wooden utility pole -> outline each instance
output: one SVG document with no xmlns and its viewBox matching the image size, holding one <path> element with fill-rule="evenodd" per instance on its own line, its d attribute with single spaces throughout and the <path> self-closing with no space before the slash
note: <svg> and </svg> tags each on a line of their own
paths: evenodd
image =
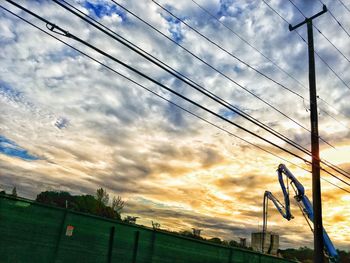
<svg viewBox="0 0 350 263">
<path fill-rule="evenodd" d="M 307 23 L 308 45 L 309 69 L 309 82 L 310 104 L 311 135 L 312 168 L 312 185 L 313 207 L 314 239 L 314 263 L 324 263 L 324 251 L 323 233 L 322 212 L 321 193 L 320 174 L 320 169 L 319 146 L 318 123 L 317 103 L 316 82 L 314 50 L 313 33 L 313 27 L 312 20 L 327 12 L 327 7 L 323 4 L 323 10 L 313 16 L 294 26 L 289 25 L 289 30 L 291 31 Z"/>
</svg>

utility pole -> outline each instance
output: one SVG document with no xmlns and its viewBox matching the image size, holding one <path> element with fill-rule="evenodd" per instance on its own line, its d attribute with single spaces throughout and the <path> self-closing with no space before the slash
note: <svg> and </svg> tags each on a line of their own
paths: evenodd
<svg viewBox="0 0 350 263">
<path fill-rule="evenodd" d="M 321 195 L 320 172 L 319 144 L 318 125 L 317 101 L 316 86 L 315 61 L 314 55 L 313 28 L 312 20 L 327 12 L 327 7 L 323 4 L 323 10 L 313 16 L 294 26 L 289 25 L 289 30 L 291 31 L 307 23 L 308 43 L 309 71 L 309 82 L 310 104 L 311 136 L 312 167 L 312 185 L 313 207 L 314 239 L 314 263 L 324 263 L 324 255 L 323 251 L 324 249 L 323 234 L 322 211 Z"/>
</svg>

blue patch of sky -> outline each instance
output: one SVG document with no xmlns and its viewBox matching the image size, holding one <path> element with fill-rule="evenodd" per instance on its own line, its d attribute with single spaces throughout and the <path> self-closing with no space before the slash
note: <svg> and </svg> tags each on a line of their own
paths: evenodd
<svg viewBox="0 0 350 263">
<path fill-rule="evenodd" d="M 75 58 L 81 55 L 80 54 L 80 53 L 68 47 L 64 47 L 63 49 L 58 52 L 54 52 L 49 54 L 48 56 L 50 61 L 53 62 L 60 62 L 67 58 L 67 57 L 71 58 Z"/>
<path fill-rule="evenodd" d="M 217 11 L 217 15 L 218 17 L 227 16 L 233 16 L 231 17 L 240 16 L 243 12 L 243 10 L 239 7 L 237 6 L 233 9 L 229 7 L 232 6 L 234 2 L 233 0 L 221 0 L 220 3 L 220 7 L 218 13 Z"/>
<path fill-rule="evenodd" d="M 26 150 L 17 145 L 16 143 L 12 141 L 1 135 L 0 136 L 0 154 L 4 154 L 8 156 L 20 158 L 24 160 L 32 161 L 33 160 L 39 160 L 39 158 L 31 154 Z"/>
<path fill-rule="evenodd" d="M 188 125 L 187 124 L 186 120 L 183 115 L 183 111 L 174 105 L 169 103 L 166 108 L 165 114 L 169 122 L 175 126 L 175 127 L 184 128 Z"/>
<path fill-rule="evenodd" d="M 5 82 L 1 80 L 0 81 L 0 96 L 3 96 L 9 99 L 16 101 L 18 101 L 22 99 L 22 93 L 19 91 L 13 88 L 12 86 Z"/>
<path fill-rule="evenodd" d="M 233 71 L 237 73 L 240 73 L 244 70 L 242 68 L 236 65 L 233 67 Z"/>
<path fill-rule="evenodd" d="M 118 6 L 111 4 L 110 5 L 105 3 L 95 3 L 87 1 L 84 3 L 84 7 L 89 10 L 90 14 L 98 18 L 101 18 L 105 16 L 110 16 L 114 14 L 116 14 L 121 18 L 123 22 L 127 21 L 127 16 L 126 12 L 119 8 Z"/>
<path fill-rule="evenodd" d="M 182 42 L 184 36 L 181 29 L 181 22 L 172 16 L 170 15 L 161 14 L 164 19 L 168 22 L 169 26 L 168 32 L 169 31 L 171 33 L 172 39 L 178 43 Z M 173 12 L 173 8 L 171 6 L 167 5 L 165 7 L 172 12 Z M 183 20 L 186 18 L 180 17 Z"/>
<path fill-rule="evenodd" d="M 69 120 L 63 117 L 60 117 L 56 120 L 55 125 L 58 129 L 60 129 L 67 128 L 67 127 L 69 124 Z"/>
<path fill-rule="evenodd" d="M 220 115 L 228 119 L 231 119 L 237 116 L 237 113 L 234 112 L 230 110 L 226 109 L 220 109 L 219 111 L 219 115 Z"/>
<path fill-rule="evenodd" d="M 13 102 L 17 104 L 20 104 L 24 106 L 28 109 L 36 107 L 34 105 L 34 104 L 26 99 L 23 92 L 19 91 L 15 88 L 11 86 L 11 85 L 4 81 L 0 80 L 0 97 L 6 98 L 5 99 L 5 100 Z"/>
</svg>

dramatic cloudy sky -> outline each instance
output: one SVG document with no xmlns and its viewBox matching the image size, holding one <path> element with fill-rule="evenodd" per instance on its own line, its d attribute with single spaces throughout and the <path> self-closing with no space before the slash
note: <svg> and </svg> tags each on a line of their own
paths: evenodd
<svg viewBox="0 0 350 263">
<path fill-rule="evenodd" d="M 77 194 L 93 194 L 96 188 L 104 186 L 112 195 L 119 195 L 127 201 L 123 214 L 139 216 L 139 223 L 150 225 L 151 220 L 159 222 L 164 229 L 189 230 L 194 227 L 203 229 L 203 236 L 238 240 L 261 228 L 263 194 L 267 189 L 283 200 L 276 174 L 278 164 L 285 161 L 252 146 L 232 135 L 236 135 L 306 169 L 311 169 L 305 163 L 279 150 L 186 102 L 158 86 L 77 42 L 54 33 L 54 35 L 138 82 L 154 92 L 232 133 L 231 135 L 195 117 L 134 84 L 1 9 L 0 15 L 0 184 L 7 192 L 15 185 L 21 196 L 34 198 L 38 192 L 46 190 L 62 190 Z M 309 125 L 307 46 L 297 34 L 288 30 L 288 25 L 262 1 L 200 0 L 196 3 L 188 0 L 158 0 L 160 4 L 228 52 L 224 52 L 150 1 L 125 0 L 118 2 L 160 31 L 163 35 L 143 23 L 109 0 L 67 0 L 73 5 L 155 57 L 240 109 L 305 147 L 310 149 L 310 133 L 267 105 L 264 101 L 308 129 Z M 350 120 L 350 76 L 349 71 L 350 39 L 328 12 L 315 20 L 316 27 L 344 54 L 342 55 L 315 29 L 315 47 L 318 53 L 333 70 L 337 76 L 316 56 L 316 61 L 320 136 L 331 145 L 321 142 L 321 157 L 350 172 Z M 211 100 L 81 20 L 51 1 L 33 1 L 19 1 L 31 10 L 171 88 L 238 124 L 308 159 L 305 155 L 239 116 Z M 346 185 L 326 174 L 322 175 L 323 205 L 324 225 L 337 246 L 348 250 L 350 242 L 350 195 L 326 181 L 350 190 Z M 280 233 L 282 247 L 312 245 L 312 234 L 293 199 L 291 208 L 295 218 L 289 222 L 283 219 L 270 204 L 269 212 L 269 229 Z M 265 0 L 268 4 L 279 12 L 287 21 L 295 24 L 305 19 L 289 1 Z M 350 31 L 349 11 L 338 1 L 325 1 L 332 13 L 349 33 Z M 323 10 L 320 1 L 295 0 L 295 4 L 308 16 Z M 286 163 L 291 170 L 305 186 L 307 194 L 311 197 L 311 174 L 296 166 Z M 2 5 L 48 32 L 44 23 L 19 10 L 3 0 Z M 300 96 L 295 95 L 252 70 L 227 53 L 231 53 Z M 305 25 L 297 31 L 305 39 Z M 209 11 L 213 16 L 208 15 L 197 4 Z M 257 94 L 262 100 L 257 99 L 248 92 Z M 342 1 L 350 8 L 349 0 Z M 196 58 L 183 49 L 193 52 Z"/>
</svg>

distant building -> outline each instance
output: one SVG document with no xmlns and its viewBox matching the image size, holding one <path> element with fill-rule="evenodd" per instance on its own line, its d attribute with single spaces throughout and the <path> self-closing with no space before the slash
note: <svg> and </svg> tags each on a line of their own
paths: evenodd
<svg viewBox="0 0 350 263">
<path fill-rule="evenodd" d="M 254 251 L 257 251 L 269 254 L 276 255 L 279 248 L 279 235 L 271 232 L 267 232 L 265 235 L 264 241 L 264 245 L 262 244 L 263 242 L 263 233 L 261 232 L 251 233 L 251 245 Z"/>
<path fill-rule="evenodd" d="M 243 247 L 247 247 L 247 245 L 246 238 L 240 238 L 240 246 Z"/>
<path fill-rule="evenodd" d="M 192 228 L 193 232 L 193 236 L 196 237 L 200 237 L 200 236 L 202 229 L 200 229 Z"/>
</svg>

